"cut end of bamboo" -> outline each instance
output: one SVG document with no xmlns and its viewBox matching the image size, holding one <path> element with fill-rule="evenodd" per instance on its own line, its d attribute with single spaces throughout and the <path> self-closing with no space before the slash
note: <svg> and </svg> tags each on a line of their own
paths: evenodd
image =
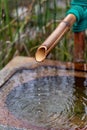
<svg viewBox="0 0 87 130">
<path fill-rule="evenodd" d="M 46 50 L 47 50 L 46 46 L 43 46 L 39 47 L 35 55 L 35 58 L 37 62 L 42 62 L 46 57 Z"/>
</svg>

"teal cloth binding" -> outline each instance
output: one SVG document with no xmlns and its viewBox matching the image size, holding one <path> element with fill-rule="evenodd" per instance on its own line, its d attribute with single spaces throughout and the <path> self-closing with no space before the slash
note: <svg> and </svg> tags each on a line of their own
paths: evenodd
<svg viewBox="0 0 87 130">
<path fill-rule="evenodd" d="M 87 0 L 72 0 L 71 3 L 71 9 L 66 13 L 69 14 L 74 14 L 76 17 L 76 21 L 74 25 L 73 26 L 73 32 L 79 32 L 83 31 L 87 29 Z"/>
<path fill-rule="evenodd" d="M 83 6 L 87 6 L 87 0 L 72 0 L 71 3 L 72 5 L 76 5 L 77 4 Z"/>
</svg>

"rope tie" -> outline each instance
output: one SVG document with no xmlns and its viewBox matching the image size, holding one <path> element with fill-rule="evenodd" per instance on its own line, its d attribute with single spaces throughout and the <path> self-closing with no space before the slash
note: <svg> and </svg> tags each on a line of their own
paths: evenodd
<svg viewBox="0 0 87 130">
<path fill-rule="evenodd" d="M 69 12 L 68 10 L 67 15 L 70 14 L 74 14 L 76 17 L 76 21 L 73 26 L 73 32 L 79 32 L 83 31 L 87 29 L 87 0 L 72 0 L 71 3 L 71 9 L 69 9 Z"/>
<path fill-rule="evenodd" d="M 70 27 L 70 23 L 67 21 L 61 21 L 63 22 L 67 25 L 66 26 Z"/>
</svg>

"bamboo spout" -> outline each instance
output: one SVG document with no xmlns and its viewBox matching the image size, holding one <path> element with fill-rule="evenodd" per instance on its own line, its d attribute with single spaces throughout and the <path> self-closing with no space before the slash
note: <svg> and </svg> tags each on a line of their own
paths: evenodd
<svg viewBox="0 0 87 130">
<path fill-rule="evenodd" d="M 48 54 L 56 45 L 61 39 L 64 35 L 70 28 L 74 23 L 76 21 L 76 17 L 72 14 L 68 14 L 70 15 L 67 15 L 57 27 L 53 32 L 42 44 L 37 50 L 37 51 L 35 55 L 36 61 L 40 62 L 44 60 Z"/>
</svg>

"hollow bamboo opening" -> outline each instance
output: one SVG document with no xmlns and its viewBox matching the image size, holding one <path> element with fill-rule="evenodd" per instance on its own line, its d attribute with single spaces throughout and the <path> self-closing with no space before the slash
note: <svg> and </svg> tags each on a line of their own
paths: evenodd
<svg viewBox="0 0 87 130">
<path fill-rule="evenodd" d="M 43 46 L 39 47 L 35 56 L 37 61 L 39 62 L 43 61 L 46 57 L 46 50 L 47 50 L 46 46 Z"/>
</svg>

